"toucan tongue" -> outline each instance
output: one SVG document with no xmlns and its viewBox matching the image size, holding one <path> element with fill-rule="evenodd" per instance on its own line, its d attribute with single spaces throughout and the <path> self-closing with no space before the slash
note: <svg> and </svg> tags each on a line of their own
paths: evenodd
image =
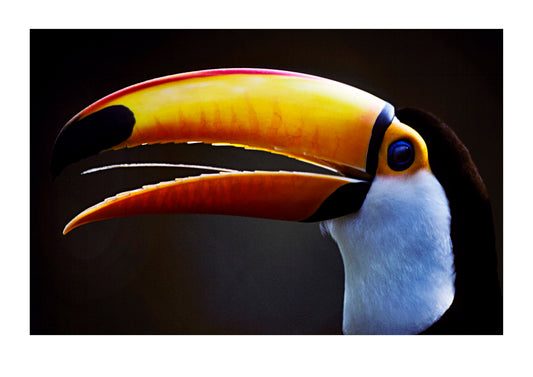
<svg viewBox="0 0 533 377">
<path fill-rule="evenodd" d="M 81 225 L 95 221 L 124 216 L 163 213 L 187 213 L 233 215 L 281 220 L 310 222 L 323 220 L 344 215 L 359 210 L 369 188 L 368 182 L 348 178 L 309 173 L 281 172 L 237 172 L 215 174 L 186 178 L 144 187 L 140 189 L 119 194 L 89 208 L 74 218 L 64 229 L 64 234 Z"/>
</svg>

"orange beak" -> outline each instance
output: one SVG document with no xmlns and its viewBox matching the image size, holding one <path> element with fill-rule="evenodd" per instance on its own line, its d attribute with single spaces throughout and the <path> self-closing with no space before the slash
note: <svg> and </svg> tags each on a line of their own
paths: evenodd
<svg viewBox="0 0 533 377">
<path fill-rule="evenodd" d="M 340 216 L 357 211 L 363 202 L 376 170 L 379 149 L 386 129 L 397 120 L 391 105 L 361 90 L 333 81 L 313 76 L 282 71 L 242 69 L 193 72 L 160 78 L 126 88 L 101 99 L 81 112 L 65 125 L 58 137 L 54 149 L 51 169 L 54 177 L 68 164 L 105 150 L 136 146 L 141 144 L 199 142 L 216 144 L 222 143 L 281 154 L 334 170 L 343 176 L 290 172 L 233 172 L 199 176 L 161 183 L 117 195 L 86 210 L 74 218 L 65 228 L 64 234 L 83 223 L 123 216 L 159 213 L 205 213 L 246 216 L 295 221 L 317 221 Z"/>
</svg>

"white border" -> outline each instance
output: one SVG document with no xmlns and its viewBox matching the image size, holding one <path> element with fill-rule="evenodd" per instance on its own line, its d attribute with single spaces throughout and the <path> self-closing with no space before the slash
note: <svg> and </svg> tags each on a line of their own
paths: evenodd
<svg viewBox="0 0 533 377">
<path fill-rule="evenodd" d="M 61 376 L 154 375 L 184 373 L 192 375 L 214 374 L 249 375 L 335 375 L 345 371 L 355 374 L 418 374 L 499 375 L 518 370 L 525 375 L 531 370 L 530 349 L 519 342 L 531 335 L 531 241 L 524 237 L 530 233 L 531 189 L 531 124 L 531 52 L 530 13 L 526 2 L 449 1 L 431 4 L 426 1 L 377 2 L 362 4 L 351 1 L 327 1 L 309 9 L 309 2 L 196 1 L 186 4 L 174 1 L 124 2 L 95 0 L 76 6 L 73 1 L 18 2 L 2 6 L 1 19 L 2 72 L 7 81 L 2 87 L 2 172 L 3 202 L 2 261 L 0 265 L 1 308 L 2 375 L 48 375 Z M 504 28 L 505 79 L 504 251 L 505 333 L 503 337 L 224 337 L 165 337 L 29 336 L 29 28 L 101 28 L 462 28 Z"/>
</svg>

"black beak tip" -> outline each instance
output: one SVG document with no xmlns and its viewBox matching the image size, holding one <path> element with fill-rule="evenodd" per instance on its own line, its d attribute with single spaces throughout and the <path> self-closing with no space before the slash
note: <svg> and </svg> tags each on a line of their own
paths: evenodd
<svg viewBox="0 0 533 377">
<path fill-rule="evenodd" d="M 131 136 L 135 122 L 135 118 L 133 113 L 128 107 L 121 105 L 109 106 L 90 114 L 83 118 L 74 120 L 62 129 L 57 138 L 53 150 L 50 170 L 54 180 L 65 167 L 84 158 L 91 156 L 119 144 L 127 139 Z"/>
</svg>

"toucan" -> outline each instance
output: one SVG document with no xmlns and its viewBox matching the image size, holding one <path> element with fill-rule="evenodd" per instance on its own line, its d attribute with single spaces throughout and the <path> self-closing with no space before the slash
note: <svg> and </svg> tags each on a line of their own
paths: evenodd
<svg viewBox="0 0 533 377">
<path fill-rule="evenodd" d="M 343 311 L 343 334 L 503 334 L 503 302 L 498 276 L 491 208 L 487 191 L 467 149 L 450 128 L 432 114 L 416 109 L 395 109 L 391 104 L 355 87 L 312 75 L 278 70 L 238 68 L 207 70 L 172 75 L 143 82 L 112 93 L 82 110 L 63 127 L 55 142 L 51 164 L 51 174 L 56 177 L 67 165 L 103 151 L 160 143 L 201 143 L 242 147 L 279 154 L 325 168 L 325 173 L 274 171 L 241 171 L 222 169 L 218 172 L 148 185 L 136 190 L 120 193 L 81 212 L 65 226 L 64 235 L 82 224 L 124 216 L 162 213 L 235 215 L 288 221 L 319 222 L 322 232 L 331 236 L 339 247 L 344 266 L 345 289 Z"/>
</svg>

